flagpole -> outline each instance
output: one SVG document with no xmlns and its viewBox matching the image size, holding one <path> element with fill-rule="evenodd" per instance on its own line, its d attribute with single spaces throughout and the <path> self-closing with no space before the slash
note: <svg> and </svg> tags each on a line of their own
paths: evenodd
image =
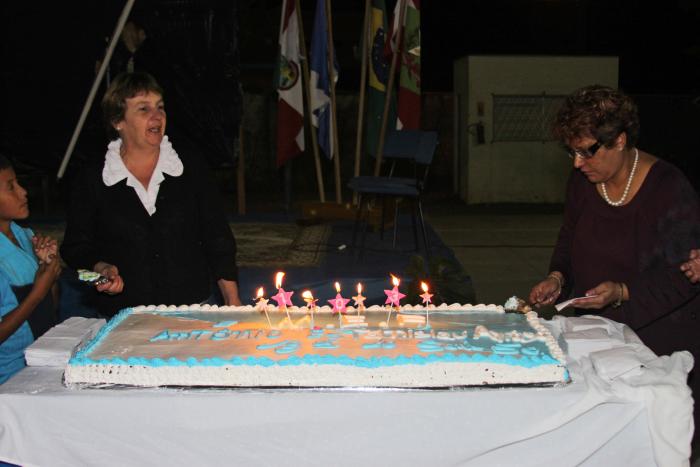
<svg viewBox="0 0 700 467">
<path fill-rule="evenodd" d="M 400 9 L 397 33 L 397 41 L 396 48 L 392 56 L 391 66 L 386 88 L 385 102 L 380 131 L 379 139 L 376 152 L 376 157 L 374 171 L 374 176 L 379 176 L 381 168 L 385 138 L 387 127 L 390 104 L 394 83 L 397 65 L 397 60 L 400 53 L 400 49 L 403 44 L 402 36 L 403 32 L 403 24 L 408 0 L 398 0 L 400 2 Z"/>
<path fill-rule="evenodd" d="M 320 202 L 325 204 L 325 192 L 323 176 L 320 159 L 319 148 L 316 134 L 311 119 L 312 107 L 310 93 L 310 77 L 308 63 L 308 57 L 305 42 L 305 37 L 302 16 L 300 6 L 300 0 L 295 0 L 297 20 L 299 27 L 300 45 L 300 49 L 302 57 L 301 61 L 304 83 L 303 87 L 305 92 L 305 98 L 307 109 L 305 113 L 305 120 L 307 121 L 311 136 L 315 164 L 316 176 Z"/>
<path fill-rule="evenodd" d="M 93 102 L 101 81 L 110 62 L 112 55 L 134 3 L 136 0 L 127 0 L 125 5 L 119 18 L 108 47 L 85 103 L 65 153 L 56 177 L 60 180 L 63 176 L 78 139 Z"/>
<path fill-rule="evenodd" d="M 370 37 L 370 20 L 371 0 L 365 0 L 365 10 L 363 30 L 362 57 L 360 90 L 359 97 L 357 131 L 354 173 L 355 178 L 360 175 L 360 166 L 362 143 L 364 119 L 364 109 L 367 79 L 368 57 L 368 50 L 371 44 Z M 355 206 L 358 202 L 358 197 L 357 192 L 353 192 L 353 203 Z"/>
<path fill-rule="evenodd" d="M 342 196 L 340 170 L 340 159 L 336 112 L 337 112 L 335 86 L 336 76 L 335 77 L 333 37 L 332 22 L 332 18 L 330 6 L 330 0 L 325 0 L 327 28 L 327 40 L 328 44 L 327 51 L 327 58 L 329 65 L 329 73 L 331 97 L 331 118 L 333 137 L 333 145 L 332 150 L 334 162 L 335 187 L 336 195 L 336 203 L 342 204 Z"/>
</svg>

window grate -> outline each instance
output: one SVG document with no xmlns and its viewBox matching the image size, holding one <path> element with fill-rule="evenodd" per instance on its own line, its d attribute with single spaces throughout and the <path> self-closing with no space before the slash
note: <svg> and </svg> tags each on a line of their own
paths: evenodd
<svg viewBox="0 0 700 467">
<path fill-rule="evenodd" d="M 494 117 L 493 122 L 493 142 L 552 141 L 551 129 L 553 121 L 566 96 L 554 95 L 494 95 L 493 100 Z"/>
</svg>

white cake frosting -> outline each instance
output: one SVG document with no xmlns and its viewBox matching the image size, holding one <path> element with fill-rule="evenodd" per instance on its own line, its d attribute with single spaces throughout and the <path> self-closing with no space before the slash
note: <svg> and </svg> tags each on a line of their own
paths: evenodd
<svg viewBox="0 0 700 467">
<path fill-rule="evenodd" d="M 290 307 L 285 310 L 268 304 L 262 312 L 254 306 L 231 307 L 210 305 L 140 306 L 124 310 L 112 319 L 98 335 L 79 349 L 68 364 L 65 373 L 66 384 L 120 384 L 145 386 L 336 387 L 437 387 L 530 384 L 560 384 L 569 380 L 561 349 L 547 328 L 540 321 L 536 313 L 506 313 L 501 305 L 442 305 L 437 306 L 406 305 L 397 310 L 381 306 L 373 306 L 358 310 L 349 306 L 345 315 L 334 314 L 329 306 L 315 308 L 312 313 L 307 307 Z"/>
</svg>

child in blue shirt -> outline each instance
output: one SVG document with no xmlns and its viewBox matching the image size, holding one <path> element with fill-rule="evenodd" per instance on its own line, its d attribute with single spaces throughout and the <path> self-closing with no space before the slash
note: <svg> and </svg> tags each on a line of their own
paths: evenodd
<svg viewBox="0 0 700 467">
<path fill-rule="evenodd" d="M 27 320 L 39 309 L 50 305 L 50 292 L 60 273 L 60 262 L 56 254 L 57 246 L 55 241 L 47 237 L 33 236 L 31 230 L 19 227 L 13 220 L 28 218 L 29 212 L 26 192 L 18 183 L 12 166 L 5 157 L 0 156 L 0 385 L 24 366 L 24 349 L 35 340 Z"/>
</svg>

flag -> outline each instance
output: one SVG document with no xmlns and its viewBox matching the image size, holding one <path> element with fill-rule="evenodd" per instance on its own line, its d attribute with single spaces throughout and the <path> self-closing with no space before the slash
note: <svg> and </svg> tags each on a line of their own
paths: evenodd
<svg viewBox="0 0 700 467">
<path fill-rule="evenodd" d="M 401 41 L 397 36 L 400 13 L 401 0 L 397 0 L 388 46 L 392 52 L 398 48 L 400 52 L 400 71 L 398 97 L 398 116 L 396 122 L 396 129 L 420 129 L 421 103 L 421 93 L 420 74 L 421 70 L 420 49 L 420 0 L 404 0 L 408 2 L 405 13 Z"/>
<path fill-rule="evenodd" d="M 370 48 L 368 52 L 370 60 L 369 75 L 369 86 L 367 100 L 366 140 L 366 149 L 369 154 L 375 154 L 377 147 L 381 126 L 383 111 L 385 103 L 386 88 L 390 65 L 390 58 L 386 55 L 385 50 L 387 23 L 385 0 L 372 0 L 370 20 Z M 396 113 L 396 98 L 392 93 L 389 112 L 389 122 L 394 121 Z"/>
<path fill-rule="evenodd" d="M 310 61 L 311 72 L 310 77 L 311 116 L 312 124 L 318 128 L 318 144 L 328 158 L 332 158 L 334 146 L 331 118 L 331 107 L 330 74 L 328 66 L 328 34 L 325 4 L 325 0 L 317 0 L 311 46 Z M 338 66 L 334 54 L 333 61 L 335 82 L 338 78 Z"/>
<path fill-rule="evenodd" d="M 299 40 L 299 28 L 297 17 L 295 0 L 283 0 L 279 39 L 280 51 L 277 86 L 278 96 L 277 135 L 277 167 L 283 166 L 287 161 L 304 151 L 303 106 L 303 94 L 300 63 Z"/>
</svg>

